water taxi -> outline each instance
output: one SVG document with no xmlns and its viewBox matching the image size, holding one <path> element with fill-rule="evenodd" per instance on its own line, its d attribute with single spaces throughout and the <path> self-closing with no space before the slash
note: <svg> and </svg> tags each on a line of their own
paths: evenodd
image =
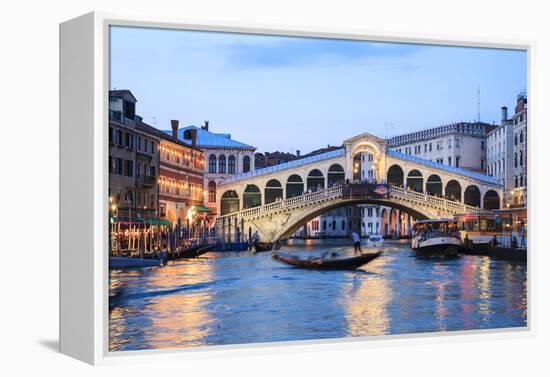
<svg viewBox="0 0 550 377">
<path fill-rule="evenodd" d="M 416 254 L 426 256 L 433 255 L 449 257 L 456 256 L 461 246 L 461 241 L 456 222 L 452 219 L 438 219 L 434 220 L 424 220 L 415 222 L 413 226 L 413 235 L 411 243 L 411 247 Z"/>
</svg>

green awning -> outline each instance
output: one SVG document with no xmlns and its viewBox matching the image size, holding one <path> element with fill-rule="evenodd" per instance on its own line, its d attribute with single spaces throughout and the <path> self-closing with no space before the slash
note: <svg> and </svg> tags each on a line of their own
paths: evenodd
<svg viewBox="0 0 550 377">
<path fill-rule="evenodd" d="M 196 205 L 191 208 L 198 212 L 210 212 L 212 211 L 208 208 L 202 205 Z"/>
<path fill-rule="evenodd" d="M 156 225 L 163 225 L 168 226 L 172 225 L 171 221 L 166 219 L 156 218 L 144 218 L 134 217 L 130 218 L 126 216 L 116 216 L 110 215 L 110 223 L 116 222 L 129 223 L 139 224 Z"/>
</svg>

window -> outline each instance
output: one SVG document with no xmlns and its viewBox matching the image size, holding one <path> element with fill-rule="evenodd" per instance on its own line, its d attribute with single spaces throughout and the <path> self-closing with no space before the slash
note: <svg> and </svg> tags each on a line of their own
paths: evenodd
<svg viewBox="0 0 550 377">
<path fill-rule="evenodd" d="M 220 155 L 218 160 L 219 164 L 219 173 L 221 174 L 225 174 L 226 172 L 226 159 L 225 155 Z"/>
<path fill-rule="evenodd" d="M 114 131 L 112 127 L 109 127 L 109 143 L 112 144 L 113 142 L 114 135 Z"/>
<path fill-rule="evenodd" d="M 432 149 L 432 144 L 430 141 L 429 146 L 429 150 L 431 153 Z"/>
<path fill-rule="evenodd" d="M 520 186 L 523 186 L 523 182 L 524 184 L 523 179 L 523 175 L 520 175 Z"/>
<path fill-rule="evenodd" d="M 517 189 L 518 185 L 518 176 L 515 176 L 514 179 L 514 185 Z"/>
<path fill-rule="evenodd" d="M 120 145 L 122 145 L 122 131 L 119 129 L 116 130 L 115 139 L 115 144 Z"/>
<path fill-rule="evenodd" d="M 131 102 L 125 101 L 124 102 L 124 116 L 125 118 L 134 119 L 135 115 L 135 104 Z"/>
<path fill-rule="evenodd" d="M 514 153 L 514 167 L 516 167 L 517 169 L 518 165 L 518 154 L 516 153 Z"/>
<path fill-rule="evenodd" d="M 485 148 L 485 142 L 483 139 L 481 142 L 481 149 L 484 150 Z"/>
<path fill-rule="evenodd" d="M 125 164 L 124 169 L 124 175 L 128 176 L 129 177 L 133 177 L 133 161 L 131 160 L 125 160 L 124 163 Z"/>
<path fill-rule="evenodd" d="M 155 152 L 155 148 L 154 141 L 151 141 L 151 154 L 154 154 Z"/>
<path fill-rule="evenodd" d="M 520 143 L 523 143 L 524 142 L 524 138 L 523 129 L 520 133 Z"/>
<path fill-rule="evenodd" d="M 522 166 L 523 166 L 523 151 L 520 151 L 519 160 L 519 165 Z"/>
<path fill-rule="evenodd" d="M 216 202 L 216 184 L 214 181 L 210 181 L 208 185 L 208 201 L 211 202 Z"/>
<path fill-rule="evenodd" d="M 452 166 L 452 159 L 449 155 L 448 160 L 448 165 L 451 166 Z"/>
<path fill-rule="evenodd" d="M 228 159 L 228 173 L 230 174 L 234 174 L 235 172 L 235 156 L 231 155 Z"/>
<path fill-rule="evenodd" d="M 217 159 L 215 155 L 210 155 L 209 160 L 209 173 L 216 173 L 217 163 Z"/>
<path fill-rule="evenodd" d="M 248 156 L 244 156 L 243 161 L 243 172 L 245 173 L 250 171 L 251 170 L 250 161 L 250 157 Z"/>
<path fill-rule="evenodd" d="M 138 160 L 136 167 L 136 176 L 139 177 L 141 176 L 141 164 Z"/>
<path fill-rule="evenodd" d="M 341 229 L 344 230 L 345 230 L 346 223 L 345 220 L 342 220 L 341 223 Z"/>
<path fill-rule="evenodd" d="M 137 147 L 138 151 L 141 151 L 141 145 L 142 139 L 141 141 L 141 136 L 138 136 L 137 139 Z"/>
<path fill-rule="evenodd" d="M 122 173 L 122 158 L 115 158 L 115 174 L 121 175 Z"/>
<path fill-rule="evenodd" d="M 480 163 L 481 170 L 485 170 L 485 160 L 483 159 L 481 159 L 481 165 Z"/>
<path fill-rule="evenodd" d="M 518 145 L 518 135 L 516 134 L 514 138 L 514 144 L 517 145 Z"/>
<path fill-rule="evenodd" d="M 456 156 L 455 161 L 455 166 L 458 167 L 460 166 L 460 156 Z"/>
</svg>

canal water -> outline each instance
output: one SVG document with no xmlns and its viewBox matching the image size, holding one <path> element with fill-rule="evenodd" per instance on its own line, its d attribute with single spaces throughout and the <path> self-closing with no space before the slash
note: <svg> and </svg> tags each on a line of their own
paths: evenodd
<svg viewBox="0 0 550 377">
<path fill-rule="evenodd" d="M 527 326 L 527 264 L 492 259 L 478 256 L 462 256 L 453 259 L 417 258 L 406 244 L 388 244 L 382 255 L 358 271 L 315 271 L 298 269 L 272 260 L 269 252 L 254 254 L 248 252 L 208 253 L 197 259 L 172 262 L 164 267 L 123 271 L 110 271 L 110 351 L 129 350 L 332 338 L 516 327 Z M 295 241 L 282 249 L 304 257 L 329 250 L 353 254 L 348 240 L 316 240 L 312 241 Z"/>
</svg>

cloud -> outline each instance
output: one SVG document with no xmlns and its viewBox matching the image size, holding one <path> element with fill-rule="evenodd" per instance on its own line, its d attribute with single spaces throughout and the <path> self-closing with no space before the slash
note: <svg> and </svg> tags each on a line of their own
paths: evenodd
<svg viewBox="0 0 550 377">
<path fill-rule="evenodd" d="M 275 43 L 255 44 L 241 41 L 228 47 L 226 56 L 230 65 L 243 68 L 266 67 L 278 67 L 297 66 L 333 63 L 364 61 L 370 59 L 377 59 L 407 57 L 423 48 L 425 46 L 412 44 L 384 43 L 364 41 L 329 39 L 287 37 L 276 37 Z"/>
</svg>

